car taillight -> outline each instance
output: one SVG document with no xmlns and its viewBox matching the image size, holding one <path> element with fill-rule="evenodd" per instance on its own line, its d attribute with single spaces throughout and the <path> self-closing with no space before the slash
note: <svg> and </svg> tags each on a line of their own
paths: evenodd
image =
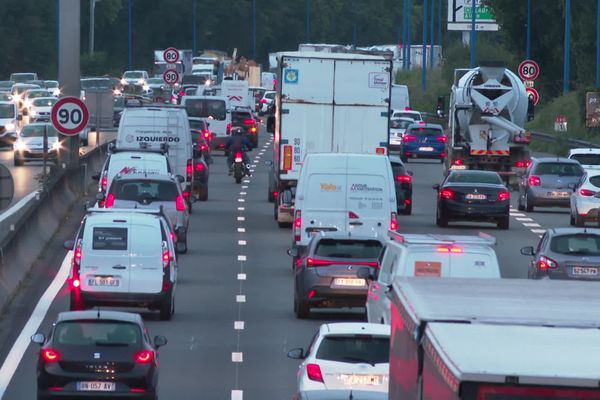
<svg viewBox="0 0 600 400">
<path fill-rule="evenodd" d="M 107 188 L 108 180 L 105 174 L 107 173 L 104 173 L 101 180 L 101 188 L 103 192 L 106 192 Z"/>
<path fill-rule="evenodd" d="M 402 139 L 404 143 L 405 142 L 416 141 L 417 137 L 413 135 L 404 135 Z"/>
<path fill-rule="evenodd" d="M 248 125 L 252 125 L 256 122 L 252 119 L 246 119 L 245 121 L 244 119 L 244 124 Z"/>
<path fill-rule="evenodd" d="M 458 166 L 463 165 L 463 161 L 461 159 L 457 159 L 451 164 L 456 165 Z"/>
<path fill-rule="evenodd" d="M 250 131 L 252 132 L 250 133 L 255 133 L 257 132 L 257 128 L 253 126 L 254 127 L 251 127 Z"/>
<path fill-rule="evenodd" d="M 204 131 L 203 134 L 205 138 L 206 139 L 210 139 L 211 133 L 210 131 Z"/>
<path fill-rule="evenodd" d="M 398 175 L 400 176 L 396 176 L 395 179 L 397 182 L 410 183 L 412 182 L 412 177 L 409 175 Z"/>
<path fill-rule="evenodd" d="M 454 193 L 452 190 L 448 189 L 443 189 L 439 192 L 439 196 L 444 199 L 449 199 L 449 200 L 454 198 Z"/>
<path fill-rule="evenodd" d="M 331 261 L 316 259 L 309 257 L 308 257 L 306 262 L 309 267 L 327 266 L 332 264 L 332 262 Z"/>
<path fill-rule="evenodd" d="M 205 151 L 209 148 L 204 144 L 203 143 L 200 147 L 201 152 L 202 151 Z"/>
<path fill-rule="evenodd" d="M 104 204 L 105 208 L 109 208 L 114 206 L 115 198 L 114 194 L 110 193 L 109 193 Z"/>
<path fill-rule="evenodd" d="M 440 136 L 436 137 L 436 139 L 438 142 L 446 143 L 447 141 L 447 137 L 445 136 Z"/>
<path fill-rule="evenodd" d="M 147 350 L 143 350 L 138 352 L 137 352 L 134 357 L 135 362 L 139 364 L 145 364 L 149 363 L 153 361 L 154 355 L 152 351 Z"/>
<path fill-rule="evenodd" d="M 163 241 L 162 250 L 162 258 L 163 268 L 167 268 L 171 259 L 171 257 L 167 243 Z"/>
<path fill-rule="evenodd" d="M 177 94 L 181 97 L 185 95 L 185 92 L 183 91 L 181 91 Z"/>
<path fill-rule="evenodd" d="M 50 348 L 46 348 L 41 350 L 41 356 L 45 363 L 51 363 L 56 362 L 60 360 L 60 355 L 58 351 Z"/>
<path fill-rule="evenodd" d="M 231 128 L 231 123 L 228 123 L 226 126 L 226 133 L 229 134 L 230 134 Z"/>
<path fill-rule="evenodd" d="M 396 212 L 391 212 L 390 220 L 390 224 L 389 229 L 392 231 L 397 231 L 398 227 L 397 216 Z"/>
<path fill-rule="evenodd" d="M 541 256 L 537 264 L 538 269 L 542 270 L 553 269 L 557 268 L 557 263 L 553 260 L 547 257 L 543 256 Z"/>
<path fill-rule="evenodd" d="M 437 252 L 444 253 L 462 253 L 463 251 L 463 249 L 459 247 L 449 246 L 440 246 L 438 247 L 437 248 Z"/>
<path fill-rule="evenodd" d="M 185 199 L 189 199 L 190 195 L 190 192 L 188 191 L 183 191 L 182 194 Z"/>
<path fill-rule="evenodd" d="M 351 219 L 359 219 L 360 217 L 355 213 L 351 211 L 349 211 L 348 214 L 348 218 Z"/>
<path fill-rule="evenodd" d="M 205 169 L 205 167 L 203 163 L 199 162 L 195 164 L 195 170 L 198 172 L 203 172 Z"/>
<path fill-rule="evenodd" d="M 531 162 L 530 160 L 518 160 L 515 165 L 518 168 L 525 168 L 529 167 L 529 166 Z"/>
<path fill-rule="evenodd" d="M 191 181 L 191 177 L 193 172 L 193 161 L 190 159 L 187 160 L 186 169 L 186 173 L 188 181 Z"/>
<path fill-rule="evenodd" d="M 594 196 L 596 193 L 597 192 L 587 189 L 580 189 L 579 192 L 582 196 Z"/>
<path fill-rule="evenodd" d="M 318 364 L 307 364 L 306 367 L 307 375 L 310 380 L 321 382 L 324 382 L 322 373 Z"/>
<path fill-rule="evenodd" d="M 294 241 L 296 241 L 297 242 L 301 240 L 301 229 L 302 225 L 301 210 L 295 210 L 294 221 L 294 226 L 293 224 L 294 232 Z"/>
<path fill-rule="evenodd" d="M 80 288 L 80 269 L 82 254 L 82 246 L 81 239 L 78 239 L 73 253 L 72 266 L 72 273 L 69 281 L 72 289 Z"/>
<path fill-rule="evenodd" d="M 502 191 L 498 193 L 498 201 L 505 201 L 510 200 L 510 193 L 507 191 Z"/>
<path fill-rule="evenodd" d="M 263 104 L 266 104 L 267 102 L 267 100 L 263 98 L 263 100 L 262 98 L 260 102 Z"/>
<path fill-rule="evenodd" d="M 541 180 L 539 176 L 531 175 L 528 180 L 529 185 L 534 186 L 540 186 L 541 184 Z"/>
<path fill-rule="evenodd" d="M 306 261 L 307 266 L 312 267 L 326 266 L 333 265 L 347 265 L 349 264 L 361 266 L 375 267 L 379 266 L 378 262 L 374 261 L 351 261 L 347 260 L 341 261 L 336 261 L 319 259 L 308 257 Z"/>
<path fill-rule="evenodd" d="M 243 154 L 241 152 L 237 152 L 235 155 L 235 162 L 242 162 L 243 158 Z"/>
<path fill-rule="evenodd" d="M 179 211 L 185 211 L 186 207 L 184 198 L 183 197 L 178 195 L 176 198 L 176 210 Z"/>
</svg>

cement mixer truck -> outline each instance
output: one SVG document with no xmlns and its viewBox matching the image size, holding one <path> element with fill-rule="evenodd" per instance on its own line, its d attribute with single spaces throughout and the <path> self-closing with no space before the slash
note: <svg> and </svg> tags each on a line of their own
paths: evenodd
<svg viewBox="0 0 600 400">
<path fill-rule="evenodd" d="M 530 153 L 528 148 L 531 138 L 530 132 L 523 128 L 527 118 L 532 118 L 533 109 L 522 81 L 511 71 L 500 65 L 488 64 L 472 69 L 455 69 L 449 107 L 448 142 L 447 156 L 444 164 L 446 171 L 452 169 L 480 169 L 497 171 L 505 180 L 510 186 L 517 185 L 516 172 L 525 170 L 530 162 Z"/>
</svg>

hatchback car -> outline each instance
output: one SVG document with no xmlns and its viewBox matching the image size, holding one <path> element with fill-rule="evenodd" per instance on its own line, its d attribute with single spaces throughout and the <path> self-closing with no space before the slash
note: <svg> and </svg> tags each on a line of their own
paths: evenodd
<svg viewBox="0 0 600 400">
<path fill-rule="evenodd" d="M 158 348 L 167 344 L 165 336 L 155 336 L 152 342 L 140 314 L 113 311 L 95 310 L 89 311 L 61 312 L 47 337 L 42 333 L 33 334 L 31 340 L 41 346 L 37 364 L 37 399 L 91 398 L 120 396 L 148 400 L 157 400 L 159 376 Z"/>
<path fill-rule="evenodd" d="M 54 97 L 39 97 L 41 98 L 36 98 L 30 101 L 29 106 L 26 108 L 27 112 L 23 113 L 29 116 L 29 122 L 50 122 L 51 111 L 53 106 L 59 100 Z"/>
<path fill-rule="evenodd" d="M 392 111 L 392 118 L 409 118 L 413 120 L 414 122 L 418 122 L 423 120 L 420 112 L 415 110 L 406 109 L 402 110 L 397 110 L 397 109 Z"/>
<path fill-rule="evenodd" d="M 311 342 L 306 352 L 301 348 L 292 349 L 288 353 L 289 358 L 302 360 L 297 372 L 298 390 L 303 391 L 319 389 L 336 390 L 342 389 L 365 390 L 388 392 L 390 339 L 390 326 L 378 324 L 360 323 L 328 323 L 321 326 Z"/>
<path fill-rule="evenodd" d="M 578 183 L 574 188 L 570 198 L 570 225 L 583 226 L 588 221 L 598 221 L 600 205 L 600 170 L 596 170 L 590 169 L 585 172 Z"/>
<path fill-rule="evenodd" d="M 388 147 L 390 151 L 398 151 L 401 149 L 402 139 L 408 126 L 414 124 L 414 120 L 410 118 L 403 117 L 401 118 L 394 118 L 390 119 L 389 140 L 389 147 Z"/>
<path fill-rule="evenodd" d="M 437 201 L 436 224 L 441 227 L 446 227 L 449 221 L 461 220 L 491 222 L 496 223 L 499 229 L 509 229 L 509 223 L 510 193 L 498 173 L 491 171 L 465 170 L 451 170 L 442 183 L 432 186 L 437 192 Z"/>
<path fill-rule="evenodd" d="M 19 107 L 23 114 L 24 115 L 28 115 L 29 109 L 32 105 L 32 101 L 37 98 L 44 98 L 53 97 L 49 91 L 45 89 L 32 89 L 25 91 L 19 103 Z"/>
<path fill-rule="evenodd" d="M 255 149 L 258 145 L 258 126 L 257 122 L 252 113 L 249 109 L 244 110 L 239 108 L 233 110 L 231 114 L 232 120 L 232 127 L 241 127 L 243 130 L 246 137 Z"/>
<path fill-rule="evenodd" d="M 39 161 L 44 159 L 44 131 L 46 130 L 48 139 L 47 146 L 47 159 L 56 162 L 59 156 L 59 152 L 61 148 L 61 141 L 58 133 L 51 124 L 45 123 L 33 123 L 23 126 L 13 145 L 14 153 L 14 166 L 24 165 L 25 161 Z"/>
<path fill-rule="evenodd" d="M 600 169 L 600 148 L 576 148 L 570 150 L 569 153 L 568 158 L 578 161 L 585 170 L 594 169 Z"/>
<path fill-rule="evenodd" d="M 263 96 L 260 100 L 260 104 L 259 115 L 263 115 L 269 113 L 272 109 L 273 111 L 275 101 L 276 93 L 275 91 L 268 91 L 268 90 L 264 92 Z"/>
<path fill-rule="evenodd" d="M 526 171 L 520 178 L 519 183 L 519 190 L 518 209 L 522 211 L 532 212 L 536 206 L 553 207 L 569 207 L 572 190 L 572 186 L 577 184 L 584 172 L 579 162 L 568 158 L 549 157 L 533 159 Z"/>
<path fill-rule="evenodd" d="M 446 153 L 446 144 L 447 138 L 444 133 L 441 125 L 433 124 L 413 124 L 408 126 L 402 140 L 402 144 L 400 152 L 400 156 L 405 163 L 410 158 L 438 159 L 443 163 Z"/>
<path fill-rule="evenodd" d="M 302 255 L 297 254 L 296 249 L 289 250 L 289 254 L 294 257 L 294 273 L 295 277 L 294 294 L 294 310 L 298 318 L 308 318 L 311 307 L 364 307 L 366 299 L 368 284 L 367 280 L 356 276 L 360 267 L 367 267 L 374 271 L 378 268 L 377 260 L 385 242 L 377 236 L 351 235 L 347 233 L 325 232 L 320 232 L 313 237 Z"/>
<path fill-rule="evenodd" d="M 404 215 L 410 215 L 412 212 L 412 178 L 413 174 L 412 171 L 408 171 L 398 156 L 389 156 L 394 177 L 397 206 L 397 211 Z"/>
<path fill-rule="evenodd" d="M 527 273 L 529 279 L 559 279 L 582 280 L 600 280 L 600 229 L 578 228 L 553 228 L 546 231 L 535 249 L 531 246 L 521 248 L 521 254 L 533 257 Z"/>
<path fill-rule="evenodd" d="M 22 116 L 18 112 L 16 105 L 11 101 L 0 101 L 0 145 L 7 145 L 12 146 L 17 136 L 18 131 L 20 131 L 21 127 Z"/>
</svg>

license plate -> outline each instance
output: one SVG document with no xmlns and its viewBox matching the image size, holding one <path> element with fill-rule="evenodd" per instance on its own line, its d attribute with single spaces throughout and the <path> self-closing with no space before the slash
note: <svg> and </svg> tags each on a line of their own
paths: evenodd
<svg viewBox="0 0 600 400">
<path fill-rule="evenodd" d="M 112 277 L 94 277 L 96 278 L 92 278 L 88 279 L 88 286 L 105 287 L 119 287 L 120 285 L 120 279 Z"/>
<path fill-rule="evenodd" d="M 108 392 L 116 390 L 116 382 L 89 381 L 82 382 L 77 382 L 77 391 L 97 391 Z"/>
<path fill-rule="evenodd" d="M 470 194 L 466 194 L 466 196 L 465 196 L 467 200 L 484 200 L 488 197 L 484 194 L 476 194 L 472 193 Z"/>
<path fill-rule="evenodd" d="M 382 380 L 380 375 L 358 375 L 340 374 L 340 380 L 346 385 L 352 386 L 361 385 L 380 385 Z"/>
<path fill-rule="evenodd" d="M 453 165 L 449 168 L 452 170 L 466 170 L 467 168 L 467 166 L 465 165 Z"/>
<path fill-rule="evenodd" d="M 333 282 L 334 287 L 335 286 L 344 286 L 359 287 L 366 286 L 366 282 L 364 279 L 352 278 L 335 278 Z"/>
<path fill-rule="evenodd" d="M 432 151 L 434 150 L 433 147 L 419 147 L 419 151 Z"/>
<path fill-rule="evenodd" d="M 568 192 L 548 192 L 548 196 L 550 197 L 557 198 L 563 198 L 568 197 L 570 193 Z"/>
<path fill-rule="evenodd" d="M 590 276 L 594 276 L 598 275 L 598 268 L 592 267 L 573 267 L 573 274 L 575 275 Z"/>
</svg>

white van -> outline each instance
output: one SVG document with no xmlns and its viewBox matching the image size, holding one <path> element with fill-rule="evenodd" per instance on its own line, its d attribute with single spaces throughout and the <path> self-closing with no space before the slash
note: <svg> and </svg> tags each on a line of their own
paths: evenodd
<svg viewBox="0 0 600 400">
<path fill-rule="evenodd" d="M 204 87 L 198 87 L 198 96 L 185 96 L 182 101 L 182 106 L 184 106 L 189 117 L 204 118 L 210 125 L 210 129 L 213 134 L 213 138 L 210 142 L 211 149 L 224 149 L 226 143 L 229 137 L 232 119 L 230 103 L 228 98 L 223 96 L 203 96 Z"/>
<path fill-rule="evenodd" d="M 145 107 L 126 107 L 123 112 L 117 133 L 116 146 L 117 150 L 138 150 L 142 149 L 159 150 L 164 150 L 166 145 L 167 154 L 172 171 L 167 171 L 173 174 L 184 176 L 185 182 L 181 184 L 185 192 L 189 194 L 193 180 L 194 163 L 192 138 L 188 119 L 185 109 L 181 107 L 152 105 Z"/>
<path fill-rule="evenodd" d="M 369 322 L 391 324 L 390 312 L 391 306 L 391 300 L 387 294 L 395 278 L 400 277 L 459 278 L 486 278 L 497 279 L 501 277 L 499 263 L 495 252 L 492 247 L 496 242 L 495 238 L 482 232 L 479 236 L 455 235 L 421 234 L 401 234 L 394 232 L 387 232 L 390 239 L 381 254 L 379 263 L 380 267 L 377 276 L 369 276 L 370 271 L 361 269 L 358 274 L 360 277 L 371 280 L 367 297 L 366 308 Z"/>
<path fill-rule="evenodd" d="M 397 230 L 397 210 L 394 179 L 389 159 L 386 155 L 369 154 L 313 153 L 307 155 L 302 166 L 296 190 L 293 229 L 293 242 L 300 254 L 308 244 L 313 232 L 324 231 L 356 232 L 370 234 L 374 232 L 386 236 L 388 229 Z"/>
</svg>

